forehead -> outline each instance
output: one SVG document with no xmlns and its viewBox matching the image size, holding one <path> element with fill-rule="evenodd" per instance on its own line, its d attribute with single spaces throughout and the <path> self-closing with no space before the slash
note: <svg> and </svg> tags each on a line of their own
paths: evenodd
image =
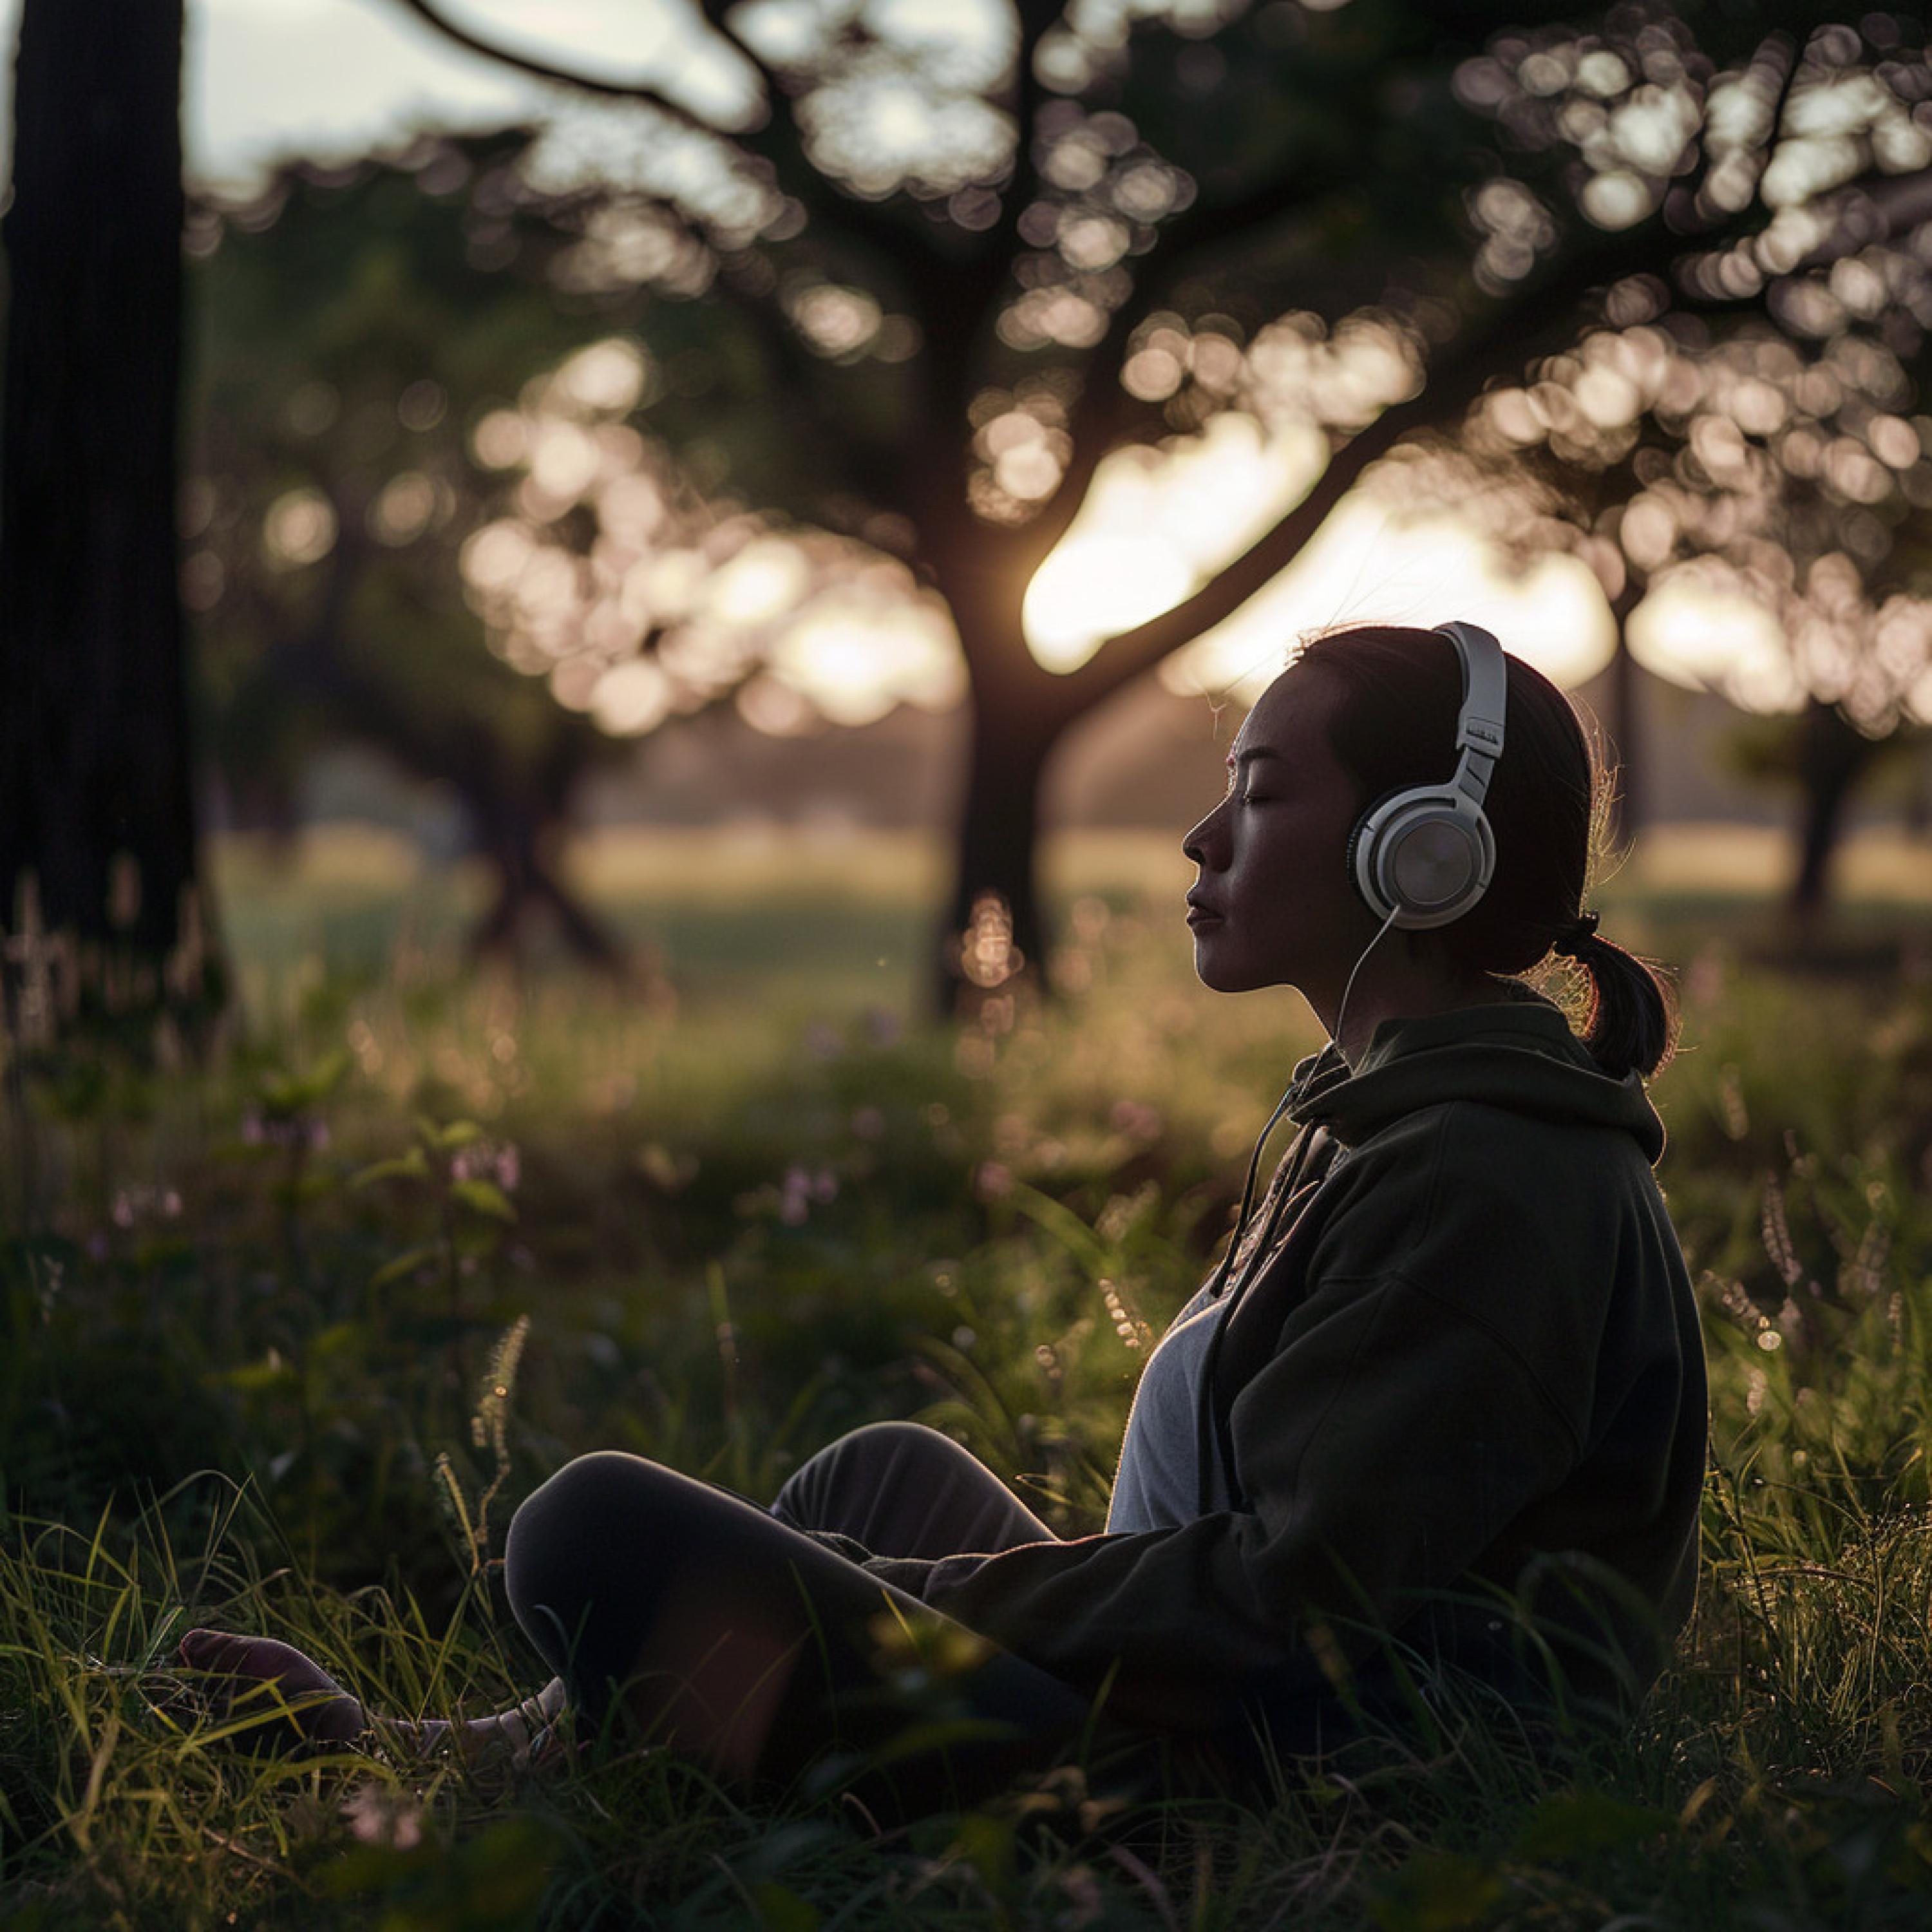
<svg viewBox="0 0 1932 1932">
<path fill-rule="evenodd" d="M 1338 694 L 1332 680 L 1315 674 L 1314 668 L 1304 662 L 1283 672 L 1264 691 L 1238 730 L 1228 755 L 1231 760 L 1249 752 L 1264 752 L 1298 760 L 1327 751 L 1327 721 Z"/>
</svg>

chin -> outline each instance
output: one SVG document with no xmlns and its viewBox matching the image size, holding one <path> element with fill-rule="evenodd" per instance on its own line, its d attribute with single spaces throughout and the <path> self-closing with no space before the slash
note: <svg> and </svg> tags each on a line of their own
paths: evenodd
<svg viewBox="0 0 1932 1932">
<path fill-rule="evenodd" d="M 1211 991 L 1228 994 L 1256 990 L 1269 982 L 1242 969 L 1238 962 L 1215 960 L 1210 950 L 1196 943 L 1195 968 L 1198 980 Z"/>
</svg>

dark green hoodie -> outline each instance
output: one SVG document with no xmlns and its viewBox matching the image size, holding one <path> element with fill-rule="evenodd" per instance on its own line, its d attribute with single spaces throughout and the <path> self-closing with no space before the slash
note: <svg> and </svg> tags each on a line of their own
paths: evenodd
<svg viewBox="0 0 1932 1932">
<path fill-rule="evenodd" d="M 1665 1138 L 1639 1078 L 1604 1076 L 1555 1006 L 1527 992 L 1521 1000 L 1381 1024 L 1353 1073 L 1332 1046 L 1297 1069 L 1307 1085 L 1292 1116 L 1302 1128 L 1275 1177 L 1276 1232 L 1229 1302 L 1208 1389 L 1235 1504 L 1179 1526 L 934 1559 L 874 1558 L 867 1568 L 1076 1685 L 1092 1690 L 1114 1671 L 1108 1708 L 1127 1721 L 1224 1736 L 1256 1713 L 1279 1721 L 1351 1667 L 1372 1670 L 1382 1633 L 1498 1676 L 1514 1624 L 1501 1593 L 1532 1601 L 1538 1644 L 1551 1641 L 1572 1688 L 1629 1694 L 1651 1679 L 1691 1606 L 1708 1414 L 1699 1318 L 1682 1254 L 1651 1169 Z M 1598 1669 L 1606 1645 L 1624 1662 Z"/>
</svg>

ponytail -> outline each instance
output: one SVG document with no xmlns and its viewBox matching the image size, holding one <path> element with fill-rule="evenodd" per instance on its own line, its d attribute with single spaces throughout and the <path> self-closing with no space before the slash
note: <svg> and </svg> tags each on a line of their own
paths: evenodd
<svg viewBox="0 0 1932 1932">
<path fill-rule="evenodd" d="M 1674 988 L 1662 968 L 1596 933 L 1593 926 L 1560 949 L 1574 964 L 1588 988 L 1580 1034 L 1598 1067 L 1614 1078 L 1624 1078 L 1634 1070 L 1647 1079 L 1668 1064 L 1676 1049 L 1682 1018 Z"/>
</svg>

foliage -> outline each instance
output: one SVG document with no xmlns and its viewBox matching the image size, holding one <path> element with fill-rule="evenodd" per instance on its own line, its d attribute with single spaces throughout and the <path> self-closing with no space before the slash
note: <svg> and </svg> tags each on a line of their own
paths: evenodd
<svg viewBox="0 0 1932 1932">
<path fill-rule="evenodd" d="M 531 374 L 625 320 L 621 304 L 560 297 L 543 270 L 568 244 L 560 211 L 516 190 L 513 166 L 528 137 L 515 133 L 422 143 L 392 160 L 337 170 L 286 165 L 247 202 L 199 205 L 188 226 L 195 335 L 194 445 L 183 490 L 184 594 L 199 628 L 198 682 L 207 748 L 242 822 L 286 829 L 314 754 L 345 739 L 368 746 L 412 778 L 447 788 L 462 805 L 472 839 L 499 868 L 506 929 L 529 895 L 552 886 L 547 845 L 586 770 L 618 754 L 614 742 L 490 655 L 458 595 L 458 550 L 496 501 L 498 481 L 470 446 L 476 416 L 512 398 Z"/>
<path fill-rule="evenodd" d="M 1526 26 L 1516 9 L 1406 5 L 1039 4 L 923 12 L 706 7 L 698 34 L 732 82 L 697 106 L 673 86 L 575 72 L 566 51 L 503 47 L 434 0 L 395 2 L 463 45 L 603 102 L 602 274 L 700 298 L 754 361 L 790 460 L 730 464 L 734 490 L 913 561 L 950 608 L 973 690 L 974 734 L 943 979 L 958 992 L 958 938 L 988 896 L 1004 902 L 1024 958 L 1045 956 L 1032 869 L 1040 773 L 1064 730 L 1140 673 L 1204 638 L 1296 557 L 1342 494 L 1403 445 L 1378 488 L 1463 505 L 1471 459 L 1504 470 L 1496 518 L 1520 553 L 1572 549 L 1596 566 L 1619 615 L 1679 566 L 1766 604 L 1765 647 L 1692 670 L 1751 702 L 1842 704 L 1871 733 L 1922 713 L 1929 625 L 1906 523 L 1932 486 L 1910 414 L 1928 296 L 1918 197 L 1931 160 L 1921 29 L 1885 14 L 1821 23 L 1813 7 L 1640 0 Z M 1062 581 L 1052 638 L 1022 643 L 1086 508 L 1116 487 L 1160 500 L 1139 540 Z M 1243 455 L 1242 482 L 1204 512 L 1191 465 L 1204 451 Z M 1252 676 L 1204 645 L 1191 674 L 1211 686 Z M 1468 446 L 1448 468 L 1411 464 L 1418 436 Z"/>
<path fill-rule="evenodd" d="M 459 982 L 446 954 L 392 949 L 254 991 L 259 1033 L 195 1076 L 110 1063 L 82 1042 L 23 1066 L 8 1122 L 0 1286 L 0 1905 L 11 1924 L 556 1925 L 1598 1925 L 1622 1914 L 1683 1928 L 1910 1924 L 1932 1874 L 1923 1810 L 1932 1746 L 1918 1691 L 1931 1667 L 1924 1450 L 1932 1426 L 1932 1006 L 1924 980 L 1832 986 L 1745 964 L 1730 939 L 1702 942 L 1686 973 L 1687 1047 L 1657 1089 L 1671 1137 L 1663 1179 L 1706 1304 L 1716 1431 L 1701 1606 L 1682 1659 L 1628 1739 L 1539 1755 L 1480 1705 L 1444 1704 L 1433 1731 L 1290 1767 L 1272 1804 L 1182 1787 L 1132 1797 L 1078 1764 L 878 1838 L 832 1794 L 750 1808 L 664 1754 L 517 1766 L 256 1757 L 157 1715 L 174 1637 L 197 1621 L 288 1636 L 394 1714 L 500 1708 L 532 1686 L 493 1561 L 514 1498 L 581 1448 L 623 1445 L 762 1497 L 819 1443 L 874 1416 L 917 1414 L 961 1436 L 1063 1532 L 1096 1527 L 1141 1354 L 1199 1276 L 1277 1070 L 1310 1042 L 1287 1016 L 1210 997 L 1179 976 L 1162 907 L 1098 876 L 1072 895 L 1064 1010 L 993 1005 L 960 1036 L 917 1034 L 869 1003 L 857 962 L 874 947 L 861 899 L 778 895 L 798 880 L 782 860 L 771 883 L 791 940 L 757 998 L 694 973 L 675 1005 L 635 1006 L 572 980 Z M 1709 915 L 1633 895 L 1616 904 L 1618 928 L 1664 950 Z"/>
</svg>

